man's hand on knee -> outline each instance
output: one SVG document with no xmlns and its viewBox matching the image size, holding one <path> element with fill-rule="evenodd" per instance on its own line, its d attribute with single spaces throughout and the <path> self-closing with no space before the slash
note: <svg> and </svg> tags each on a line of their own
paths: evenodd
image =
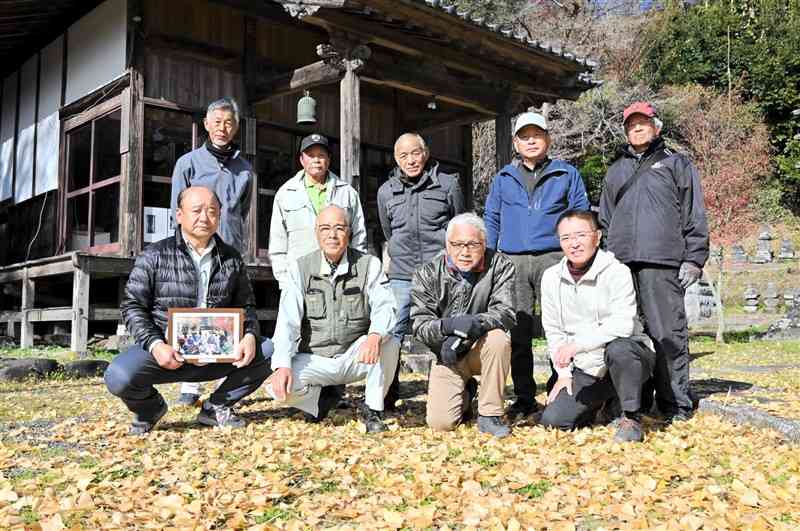
<svg viewBox="0 0 800 531">
<path fill-rule="evenodd" d="M 291 390 L 293 380 L 291 368 L 278 368 L 273 373 L 268 380 L 269 385 L 271 385 L 275 398 L 282 401 L 286 399 Z"/>
<path fill-rule="evenodd" d="M 450 368 L 455 367 L 459 360 L 469 349 L 469 343 L 464 338 L 453 335 L 446 338 L 442 344 L 439 361 L 445 366 Z"/>
<path fill-rule="evenodd" d="M 256 352 L 256 340 L 253 334 L 247 333 L 238 344 L 236 355 L 236 361 L 233 362 L 233 365 L 239 368 L 245 367 L 251 363 L 255 356 Z"/>
<path fill-rule="evenodd" d="M 466 314 L 460 316 L 445 318 L 441 320 L 441 328 L 442 334 L 447 336 L 463 334 L 468 338 L 472 340 L 480 338 L 485 332 L 479 316 Z"/>
<path fill-rule="evenodd" d="M 359 351 L 359 362 L 366 364 L 375 364 L 378 360 L 380 356 L 380 347 L 382 338 L 378 333 L 373 333 L 368 335 L 365 341 L 361 345 Z"/>
<path fill-rule="evenodd" d="M 160 343 L 153 347 L 151 353 L 160 367 L 169 370 L 175 370 L 181 367 L 184 363 L 184 359 L 172 346 L 165 343 Z"/>
<path fill-rule="evenodd" d="M 547 403 L 549 404 L 555 401 L 558 395 L 562 389 L 566 389 L 568 393 L 571 397 L 573 393 L 572 388 L 572 377 L 568 378 L 560 377 L 556 382 L 553 387 L 547 398 Z"/>
</svg>

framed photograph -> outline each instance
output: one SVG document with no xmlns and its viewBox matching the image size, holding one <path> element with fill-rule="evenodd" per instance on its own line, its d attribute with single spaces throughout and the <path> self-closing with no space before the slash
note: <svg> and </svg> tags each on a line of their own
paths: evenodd
<svg viewBox="0 0 800 531">
<path fill-rule="evenodd" d="M 243 334 L 245 314 L 244 310 L 239 308 L 170 308 L 168 314 L 168 342 L 175 349 L 190 363 L 200 364 L 213 363 L 229 363 L 235 360 L 235 354 Z"/>
</svg>

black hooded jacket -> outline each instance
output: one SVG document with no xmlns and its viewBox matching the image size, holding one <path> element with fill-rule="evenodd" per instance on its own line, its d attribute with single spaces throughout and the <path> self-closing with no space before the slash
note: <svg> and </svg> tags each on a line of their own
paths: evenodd
<svg viewBox="0 0 800 531">
<path fill-rule="evenodd" d="M 599 222 L 606 235 L 606 247 L 624 264 L 636 262 L 678 267 L 685 260 L 703 268 L 709 256 L 709 234 L 701 182 L 695 167 L 685 155 L 668 151 L 662 140 L 658 137 L 640 159 L 628 145 L 608 170 L 600 201 Z M 617 203 L 618 190 L 632 177 L 639 167 L 661 150 L 669 156 L 655 163 L 640 176 Z"/>
</svg>

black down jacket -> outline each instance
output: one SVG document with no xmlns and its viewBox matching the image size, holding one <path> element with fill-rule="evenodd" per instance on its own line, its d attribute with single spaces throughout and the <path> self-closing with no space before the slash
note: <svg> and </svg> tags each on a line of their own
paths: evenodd
<svg viewBox="0 0 800 531">
<path fill-rule="evenodd" d="M 515 265 L 505 254 L 486 249 L 484 261 L 484 269 L 473 286 L 448 267 L 444 250 L 430 262 L 418 269 L 414 275 L 411 296 L 412 305 L 410 317 L 413 323 L 413 331 L 414 337 L 426 344 L 433 352 L 439 353 L 445 337 L 441 331 L 441 319 L 466 314 L 479 316 L 484 334 L 494 329 L 509 331 L 516 325 L 515 298 Z"/>
<path fill-rule="evenodd" d="M 388 278 L 410 280 L 416 268 L 429 261 L 445 247 L 445 234 L 447 225 L 451 218 L 465 211 L 464 200 L 457 174 L 447 174 L 439 171 L 438 162 L 430 162 L 416 182 L 409 182 L 401 169 L 395 168 L 390 177 L 379 189 L 377 198 L 379 215 L 382 229 L 388 243 L 390 261 Z"/>
<path fill-rule="evenodd" d="M 130 274 L 121 306 L 122 316 L 129 332 L 146 351 L 155 340 L 166 341 L 169 308 L 191 308 L 197 306 L 197 272 L 187 246 L 178 227 L 174 236 L 152 244 L 139 255 Z M 215 246 L 212 252 L 214 258 L 207 296 L 208 308 L 218 307 L 245 308 L 244 333 L 252 333 L 258 338 L 259 326 L 255 310 L 255 299 L 245 266 L 240 254 L 232 247 L 224 243 L 220 237 L 215 235 Z"/>
</svg>

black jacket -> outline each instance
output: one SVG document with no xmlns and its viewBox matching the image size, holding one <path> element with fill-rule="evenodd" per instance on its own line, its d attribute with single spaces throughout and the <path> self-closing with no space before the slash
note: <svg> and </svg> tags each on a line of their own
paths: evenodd
<svg viewBox="0 0 800 531">
<path fill-rule="evenodd" d="M 155 340 L 167 341 L 168 308 L 191 308 L 197 306 L 197 272 L 179 226 L 174 236 L 151 244 L 138 256 L 129 277 L 121 307 L 122 316 L 129 332 L 146 351 Z M 246 313 L 244 332 L 259 336 L 259 326 L 255 310 L 255 299 L 243 260 L 234 248 L 224 243 L 219 236 L 214 235 L 215 246 L 212 252 L 214 258 L 206 301 L 209 308 L 218 307 L 245 308 Z"/>
<path fill-rule="evenodd" d="M 515 267 L 511 259 L 503 254 L 487 249 L 484 261 L 484 271 L 480 273 L 474 286 L 454 273 L 448 268 L 444 251 L 416 271 L 413 281 L 411 296 L 412 305 L 410 318 L 413 323 L 413 333 L 416 338 L 424 343 L 434 352 L 438 353 L 445 338 L 441 331 L 441 318 L 467 314 L 479 316 L 485 334 L 496 328 L 509 331 L 516 325 L 514 281 Z"/>
<path fill-rule="evenodd" d="M 377 195 L 379 215 L 383 232 L 388 244 L 389 255 L 391 259 L 388 278 L 410 280 L 416 268 L 430 260 L 444 248 L 446 227 L 450 219 L 464 211 L 465 205 L 457 174 L 440 173 L 438 163 L 434 162 L 429 164 L 416 182 L 412 183 L 403 180 L 402 170 L 395 168 L 387 181 L 380 188 Z"/>
<path fill-rule="evenodd" d="M 633 175 L 639 166 L 659 151 L 667 150 L 660 137 L 650 146 L 640 160 L 629 145 L 608 170 L 604 188 L 600 201 L 599 221 L 602 228 L 607 233 L 606 247 L 623 263 L 639 262 L 677 267 L 684 261 L 691 262 L 702 268 L 706 262 L 709 254 L 709 235 L 701 181 L 695 168 L 685 155 L 667 151 L 668 156 L 652 165 L 628 190 L 617 205 L 616 200 L 619 190 Z"/>
</svg>

